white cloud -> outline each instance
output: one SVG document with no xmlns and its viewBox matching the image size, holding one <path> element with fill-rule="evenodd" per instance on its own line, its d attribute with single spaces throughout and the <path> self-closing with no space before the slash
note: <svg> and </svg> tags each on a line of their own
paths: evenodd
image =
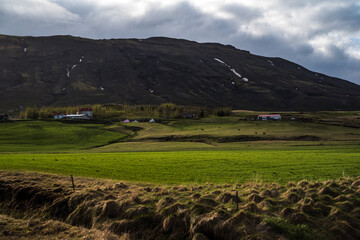
<svg viewBox="0 0 360 240">
<path fill-rule="evenodd" d="M 14 15 L 23 18 L 25 21 L 29 19 L 33 20 L 52 21 L 72 21 L 79 20 L 79 17 L 77 15 L 70 12 L 60 5 L 55 3 L 48 0 L 15 0 L 17 1 L 9 0 L 2 0 L 0 3 L 1 11 L 5 12 L 10 15 Z"/>
</svg>

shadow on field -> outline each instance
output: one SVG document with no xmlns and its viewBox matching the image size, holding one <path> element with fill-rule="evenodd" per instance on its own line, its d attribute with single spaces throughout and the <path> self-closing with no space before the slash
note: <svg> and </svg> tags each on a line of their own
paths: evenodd
<svg viewBox="0 0 360 240">
<path fill-rule="evenodd" d="M 129 141 L 146 141 L 169 142 L 191 142 L 210 143 L 214 142 L 219 143 L 242 142 L 251 141 L 282 141 L 280 140 L 289 141 L 320 141 L 321 139 L 320 137 L 311 135 L 305 135 L 285 137 L 263 136 L 245 135 L 223 136 L 215 136 L 204 134 L 202 135 L 173 135 L 161 137 L 152 137 L 144 138 L 133 140 L 130 139 Z"/>
</svg>

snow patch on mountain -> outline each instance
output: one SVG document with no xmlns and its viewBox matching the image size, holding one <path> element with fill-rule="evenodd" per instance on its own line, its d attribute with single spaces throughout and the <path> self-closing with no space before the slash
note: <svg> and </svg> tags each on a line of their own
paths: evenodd
<svg viewBox="0 0 360 240">
<path fill-rule="evenodd" d="M 247 78 L 244 78 L 247 79 L 247 80 L 244 80 L 244 79 L 243 77 L 242 79 L 242 75 L 235 70 L 234 68 L 227 64 L 225 62 L 218 58 L 214 58 L 214 60 L 222 64 L 223 65 L 227 66 L 230 70 L 232 72 L 238 77 L 240 78 L 245 81 L 247 81 L 249 80 Z M 235 84 L 234 82 L 233 84 Z"/>
<path fill-rule="evenodd" d="M 230 66 L 228 65 L 223 61 L 217 58 L 214 58 L 215 61 L 217 61 L 222 64 L 230 68 Z"/>
<path fill-rule="evenodd" d="M 274 63 L 270 60 L 267 60 L 271 65 L 275 67 Z"/>
<path fill-rule="evenodd" d="M 242 77 L 241 74 L 240 74 L 237 72 L 236 71 L 234 68 L 231 68 L 230 71 L 231 71 L 237 76 L 240 78 Z"/>
</svg>

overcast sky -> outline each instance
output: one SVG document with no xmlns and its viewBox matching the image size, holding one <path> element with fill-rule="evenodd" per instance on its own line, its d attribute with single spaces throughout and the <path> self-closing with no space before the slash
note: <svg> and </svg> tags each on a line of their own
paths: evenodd
<svg viewBox="0 0 360 240">
<path fill-rule="evenodd" d="M 71 35 L 98 39 L 109 38 L 145 38 L 153 36 L 161 36 L 181 38 L 203 42 L 216 42 L 233 45 L 240 49 L 248 50 L 255 54 L 273 57 L 281 57 L 295 62 L 302 65 L 311 70 L 342 78 L 360 84 L 360 0 L 213 0 L 72 0 L 0 0 L 0 34 L 31 36 Z"/>
</svg>

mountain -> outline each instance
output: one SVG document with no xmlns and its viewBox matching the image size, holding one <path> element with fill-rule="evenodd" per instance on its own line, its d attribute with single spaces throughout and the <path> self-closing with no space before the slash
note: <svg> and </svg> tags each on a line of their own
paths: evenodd
<svg viewBox="0 0 360 240">
<path fill-rule="evenodd" d="M 47 105 L 60 106 L 101 103 L 156 104 L 167 102 L 185 105 L 230 106 L 235 109 L 268 110 L 332 110 L 336 109 L 351 110 L 360 110 L 360 86 L 350 82 L 310 71 L 299 65 L 280 58 L 272 58 L 254 55 L 247 51 L 237 49 L 232 46 L 213 43 L 199 43 L 185 40 L 160 37 L 144 39 L 122 39 L 94 40 L 68 36 L 32 37 L 20 37 L 0 35 L 0 109 L 11 109 L 19 106 Z"/>
</svg>

